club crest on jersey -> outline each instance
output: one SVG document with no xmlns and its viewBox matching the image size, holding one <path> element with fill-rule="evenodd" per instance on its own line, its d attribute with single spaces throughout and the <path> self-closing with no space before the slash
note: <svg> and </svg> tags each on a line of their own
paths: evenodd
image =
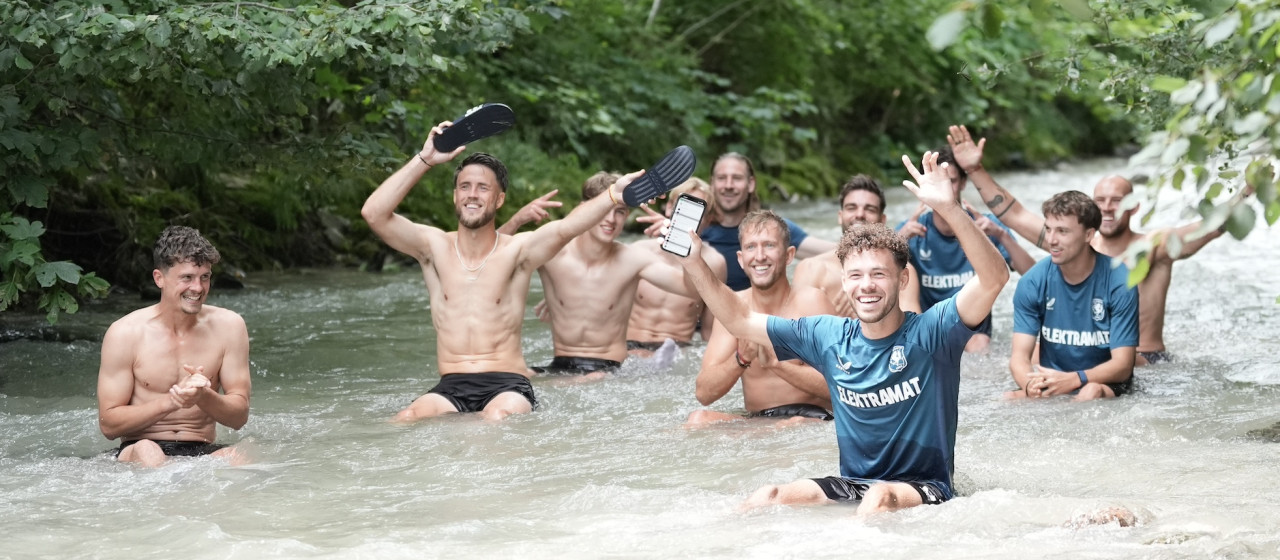
<svg viewBox="0 0 1280 560">
<path fill-rule="evenodd" d="M 1046 311 L 1052 311 L 1056 302 L 1056 298 L 1050 297 L 1047 301 L 1045 308 Z"/>
<path fill-rule="evenodd" d="M 929 248 L 922 247 L 918 252 L 918 256 L 920 260 L 930 260 L 932 252 Z"/>
<path fill-rule="evenodd" d="M 898 373 L 904 370 L 908 365 L 903 346 L 897 345 L 892 349 L 889 365 L 890 372 Z"/>
<path fill-rule="evenodd" d="M 1099 298 L 1094 298 L 1092 301 L 1091 311 L 1092 309 L 1092 317 L 1094 321 L 1102 321 L 1105 317 L 1105 307 L 1102 300 Z"/>
</svg>

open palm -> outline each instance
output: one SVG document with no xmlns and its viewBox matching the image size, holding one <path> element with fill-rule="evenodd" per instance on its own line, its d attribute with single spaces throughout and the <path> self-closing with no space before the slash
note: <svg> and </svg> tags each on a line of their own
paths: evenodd
<svg viewBox="0 0 1280 560">
<path fill-rule="evenodd" d="M 902 161 L 915 182 L 903 180 L 903 185 L 909 189 L 923 203 L 936 210 L 949 204 L 953 205 L 957 204 L 946 168 L 947 164 L 941 164 L 937 163 L 938 153 L 934 152 L 927 152 L 922 156 L 921 171 L 917 169 L 908 156 L 904 155 Z"/>
</svg>

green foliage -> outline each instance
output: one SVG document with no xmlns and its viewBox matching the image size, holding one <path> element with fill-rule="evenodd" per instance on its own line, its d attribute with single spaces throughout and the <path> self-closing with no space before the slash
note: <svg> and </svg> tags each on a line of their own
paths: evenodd
<svg viewBox="0 0 1280 560">
<path fill-rule="evenodd" d="M 42 255 L 39 239 L 45 230 L 43 223 L 30 221 L 10 213 L 0 214 L 0 276 L 0 310 L 5 310 L 19 301 L 23 293 L 38 285 L 40 292 L 36 308 L 45 312 L 49 324 L 55 324 L 60 313 L 75 313 L 79 307 L 76 297 L 103 297 L 109 288 L 107 283 L 93 273 L 82 274 L 81 266 L 65 261 L 47 262 Z"/>
</svg>

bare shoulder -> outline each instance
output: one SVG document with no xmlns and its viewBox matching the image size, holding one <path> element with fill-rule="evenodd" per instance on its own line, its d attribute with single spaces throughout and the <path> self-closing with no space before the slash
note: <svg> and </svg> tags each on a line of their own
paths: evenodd
<svg viewBox="0 0 1280 560">
<path fill-rule="evenodd" d="M 104 337 L 104 343 L 125 343 L 140 338 L 149 318 L 155 315 L 156 304 L 143 308 L 137 309 L 114 321 L 109 327 Z"/>
<path fill-rule="evenodd" d="M 827 294 L 820 289 L 812 286 L 792 286 L 792 296 L 793 308 L 802 315 L 825 314 L 833 314 L 835 311 Z"/>
<path fill-rule="evenodd" d="M 209 325 L 218 329 L 231 329 L 246 330 L 246 325 L 244 319 L 237 313 L 231 310 L 224 308 L 205 304 L 201 310 L 202 319 L 208 322 Z"/>
</svg>

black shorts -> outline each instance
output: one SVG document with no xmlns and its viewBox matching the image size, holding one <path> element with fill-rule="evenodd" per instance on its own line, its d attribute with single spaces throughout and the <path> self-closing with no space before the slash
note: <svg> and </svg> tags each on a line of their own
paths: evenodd
<svg viewBox="0 0 1280 560">
<path fill-rule="evenodd" d="M 545 366 L 530 368 L 539 374 L 560 375 L 578 375 L 587 374 L 598 371 L 611 372 L 615 371 L 621 367 L 621 362 L 596 358 L 564 356 L 555 356 L 551 363 Z"/>
<path fill-rule="evenodd" d="M 1145 358 L 1148 364 L 1154 364 L 1172 361 L 1172 356 L 1166 351 L 1161 351 L 1143 352 L 1139 350 L 1138 354 Z"/>
<path fill-rule="evenodd" d="M 228 445 L 193 441 L 149 440 L 157 444 L 166 456 L 176 456 L 191 457 L 208 455 L 226 447 Z M 114 450 L 114 455 L 118 457 L 124 449 L 142 440 L 123 441 L 118 448 Z"/>
<path fill-rule="evenodd" d="M 535 410 L 538 405 L 532 386 L 527 377 L 519 374 L 502 372 L 487 372 L 483 373 L 466 373 L 446 374 L 442 376 L 439 383 L 427 392 L 442 395 L 460 412 L 477 412 L 483 410 L 487 404 L 500 394 L 508 392 L 515 392 L 526 398 Z"/>
<path fill-rule="evenodd" d="M 747 417 L 761 417 L 780 418 L 799 417 L 820 419 L 826 421 L 832 421 L 834 418 L 831 412 L 817 405 L 806 403 L 796 403 L 774 407 L 751 413 L 748 413 Z"/>
<path fill-rule="evenodd" d="M 628 351 L 640 349 L 651 351 L 655 351 L 664 345 L 666 341 L 650 342 L 631 340 L 627 340 L 626 343 Z M 683 348 L 691 346 L 691 342 L 674 341 L 673 339 L 669 339 L 675 342 L 678 347 Z"/>
<path fill-rule="evenodd" d="M 1135 376 L 1132 374 L 1129 378 L 1122 382 L 1116 383 L 1107 383 L 1106 385 L 1112 390 L 1116 397 L 1132 392 L 1132 388 Z"/>
<path fill-rule="evenodd" d="M 911 486 L 918 492 L 924 505 L 935 505 L 943 503 L 947 499 L 937 486 L 930 482 L 902 481 L 869 481 L 860 479 L 833 476 L 829 477 L 810 479 L 818 484 L 828 499 L 838 502 L 860 502 L 863 498 L 870 485 L 876 482 L 900 482 Z"/>
</svg>

